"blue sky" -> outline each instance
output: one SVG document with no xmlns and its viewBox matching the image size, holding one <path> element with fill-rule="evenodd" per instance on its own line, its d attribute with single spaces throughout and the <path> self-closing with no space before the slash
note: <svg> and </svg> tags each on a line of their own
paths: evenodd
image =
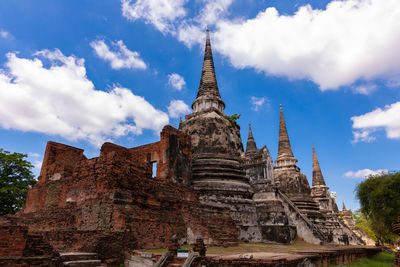
<svg viewBox="0 0 400 267">
<path fill-rule="evenodd" d="M 360 206 L 354 196 L 354 188 L 367 174 L 382 170 L 400 170 L 400 29 L 397 22 L 400 17 L 400 2 L 396 0 L 293 1 L 175 0 L 70 1 L 52 0 L 0 1 L 0 147 L 10 151 L 26 153 L 35 165 L 37 175 L 47 140 L 56 141 L 85 149 L 87 157 L 97 157 L 99 148 L 104 141 L 110 141 L 130 148 L 159 140 L 158 132 L 164 124 L 178 125 L 179 117 L 190 112 L 189 107 L 195 98 L 200 79 L 206 27 L 210 28 L 216 73 L 221 95 L 226 104 L 225 114 L 242 114 L 239 122 L 244 143 L 247 139 L 247 126 L 250 122 L 258 148 L 266 144 L 275 160 L 278 147 L 279 104 L 282 104 L 294 155 L 299 161 L 298 165 L 311 181 L 312 171 L 312 144 L 314 144 L 327 185 L 336 193 L 339 206 L 344 200 L 348 208 L 356 209 Z"/>
</svg>

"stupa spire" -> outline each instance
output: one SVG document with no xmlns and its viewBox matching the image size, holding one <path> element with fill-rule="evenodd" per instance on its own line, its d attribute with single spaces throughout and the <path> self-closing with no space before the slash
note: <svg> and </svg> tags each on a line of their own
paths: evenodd
<svg viewBox="0 0 400 267">
<path fill-rule="evenodd" d="M 347 210 L 345 204 L 343 200 L 343 204 L 342 211 L 346 211 Z"/>
<path fill-rule="evenodd" d="M 288 136 L 287 129 L 282 109 L 282 105 L 280 105 L 280 116 L 279 135 L 279 139 L 278 154 L 277 159 L 291 157 L 289 158 L 294 158 L 290 143 L 289 137 Z"/>
<path fill-rule="evenodd" d="M 326 186 L 319 163 L 315 150 L 314 145 L 312 145 L 313 151 L 313 173 L 312 186 L 314 186 L 321 185 Z"/>
<path fill-rule="evenodd" d="M 207 93 L 212 93 L 216 96 L 220 97 L 219 91 L 216 78 L 214 65 L 211 45 L 210 36 L 209 30 L 207 28 L 207 33 L 205 49 L 203 64 L 202 73 L 198 92 L 197 97 L 198 97 Z"/>
<path fill-rule="evenodd" d="M 225 105 L 221 98 L 219 91 L 217 82 L 216 77 L 211 45 L 209 28 L 207 30 L 206 43 L 205 48 L 203 64 L 201 78 L 197 96 L 195 101 L 193 102 L 192 107 L 195 112 L 203 110 L 212 107 L 216 108 L 222 112 L 224 111 Z"/>
<path fill-rule="evenodd" d="M 251 124 L 249 124 L 249 133 L 247 142 L 246 151 L 247 152 L 252 151 L 256 151 L 257 149 L 255 141 L 253 137 L 252 131 L 251 128 Z"/>
</svg>

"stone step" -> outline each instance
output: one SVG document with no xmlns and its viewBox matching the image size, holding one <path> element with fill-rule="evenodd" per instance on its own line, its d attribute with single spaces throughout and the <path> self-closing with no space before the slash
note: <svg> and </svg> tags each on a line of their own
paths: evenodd
<svg viewBox="0 0 400 267">
<path fill-rule="evenodd" d="M 296 207 L 298 207 L 300 209 L 308 209 L 319 210 L 318 206 L 314 206 L 310 205 L 299 204 L 295 203 Z"/>
<path fill-rule="evenodd" d="M 201 159 L 197 159 L 192 162 L 192 166 L 220 166 L 227 167 L 240 168 L 240 166 L 239 161 L 225 161 L 227 160 L 221 161 L 217 160 Z"/>
<path fill-rule="evenodd" d="M 193 172 L 205 171 L 212 172 L 230 172 L 239 173 L 245 175 L 245 171 L 239 168 L 224 167 L 218 166 L 212 166 L 206 165 L 208 166 L 193 166 L 192 169 Z"/>
<path fill-rule="evenodd" d="M 101 265 L 101 260 L 79 260 L 77 261 L 67 261 L 63 262 L 63 266 L 67 266 L 82 267 L 97 267 Z"/>
<path fill-rule="evenodd" d="M 79 252 L 67 252 L 63 253 L 60 253 L 60 256 L 61 260 L 65 262 L 69 261 L 73 261 L 92 260 L 98 260 L 98 256 L 97 253 Z"/>
<path fill-rule="evenodd" d="M 196 163 L 192 163 L 192 167 L 193 169 L 205 167 L 209 167 L 226 168 L 240 170 L 242 169 L 239 164 L 223 164 L 216 162 L 196 162 L 198 163 L 194 162 Z"/>
<path fill-rule="evenodd" d="M 224 154 L 208 153 L 202 153 L 200 154 L 193 154 L 193 158 L 194 157 L 197 159 L 202 160 L 227 161 L 237 161 L 239 157 L 238 157 L 231 155 Z"/>
<path fill-rule="evenodd" d="M 182 266 L 186 260 L 186 258 L 180 258 L 174 257 L 171 262 L 168 262 L 170 263 L 166 266 L 175 267 Z"/>
<path fill-rule="evenodd" d="M 248 181 L 248 178 L 245 176 L 241 174 L 231 173 L 214 173 L 206 172 L 203 172 L 199 173 L 193 173 L 193 179 L 209 178 L 214 179 L 236 179 L 246 181 Z"/>
</svg>

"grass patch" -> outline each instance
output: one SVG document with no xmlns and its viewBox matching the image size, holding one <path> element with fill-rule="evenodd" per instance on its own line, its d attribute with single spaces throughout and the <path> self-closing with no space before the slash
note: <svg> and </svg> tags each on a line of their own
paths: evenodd
<svg viewBox="0 0 400 267">
<path fill-rule="evenodd" d="M 345 265 L 348 267 L 386 267 L 393 266 L 394 264 L 394 260 L 395 254 L 391 253 L 384 252 L 379 254 L 372 258 L 363 258 L 358 261 Z M 332 267 L 336 265 L 328 265 Z"/>
</svg>

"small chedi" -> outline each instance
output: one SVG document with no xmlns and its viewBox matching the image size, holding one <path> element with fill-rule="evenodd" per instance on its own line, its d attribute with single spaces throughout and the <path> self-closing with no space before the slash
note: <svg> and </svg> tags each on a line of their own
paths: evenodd
<svg viewBox="0 0 400 267">
<path fill-rule="evenodd" d="M 200 236 L 205 245 L 235 246 L 239 241 L 280 243 L 289 244 L 299 237 L 312 244 L 366 244 L 348 213 L 340 215 L 335 200 L 330 194 L 324 180 L 314 147 L 313 152 L 313 175 L 311 188 L 305 175 L 301 172 L 293 153 L 281 105 L 280 112 L 278 155 L 274 163 L 266 145 L 258 149 L 250 125 L 246 149 L 244 151 L 239 129 L 235 121 L 224 114 L 225 104 L 219 92 L 214 65 L 209 32 L 207 31 L 204 59 L 200 83 L 196 99 L 192 105 L 193 113 L 186 115 L 185 120 L 180 122 L 178 129 L 165 125 L 158 142 L 132 148 L 126 148 L 110 143 L 102 144 L 99 157 L 87 159 L 83 150 L 54 142 L 48 142 L 38 183 L 29 191 L 25 208 L 14 216 L 9 216 L 0 221 L 0 227 L 15 224 L 39 235 L 58 252 L 73 251 L 97 252 L 104 259 L 118 257 L 122 252 L 142 248 L 168 247 L 170 238 L 175 235 L 179 243 L 195 244 Z M 157 172 L 152 172 L 155 163 Z"/>
<path fill-rule="evenodd" d="M 339 211 L 339 217 L 344 224 L 346 225 L 356 234 L 364 241 L 366 245 L 370 246 L 374 246 L 375 245 L 375 241 L 370 238 L 365 231 L 357 227 L 354 222 L 354 219 L 352 211 L 347 209 L 346 208 L 345 204 L 343 203 L 342 211 Z"/>
</svg>

